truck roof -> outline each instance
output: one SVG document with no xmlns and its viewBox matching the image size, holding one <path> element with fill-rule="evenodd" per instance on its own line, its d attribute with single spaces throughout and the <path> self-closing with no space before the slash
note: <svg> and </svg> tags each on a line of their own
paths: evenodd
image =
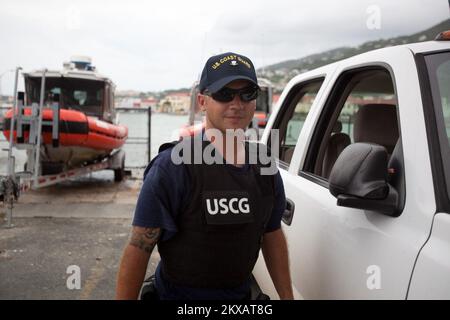
<svg viewBox="0 0 450 320">
<path fill-rule="evenodd" d="M 340 60 L 305 72 L 293 78 L 292 80 L 300 76 L 310 73 L 314 74 L 327 73 L 327 71 L 333 70 L 338 64 L 347 62 L 354 59 L 357 57 L 371 56 L 374 53 L 389 52 L 393 52 L 401 50 L 410 50 L 413 54 L 422 53 L 450 50 L 450 40 L 446 40 L 440 41 L 434 40 L 430 41 L 391 46 L 368 51 L 363 53 Z"/>
<path fill-rule="evenodd" d="M 412 51 L 414 53 L 423 53 L 450 49 L 450 41 L 448 40 L 443 40 L 439 41 L 433 40 L 431 41 L 421 42 L 417 43 L 413 43 L 396 46 L 397 47 L 406 47 Z M 393 48 L 395 47 L 387 47 L 382 49 L 388 49 Z"/>
</svg>

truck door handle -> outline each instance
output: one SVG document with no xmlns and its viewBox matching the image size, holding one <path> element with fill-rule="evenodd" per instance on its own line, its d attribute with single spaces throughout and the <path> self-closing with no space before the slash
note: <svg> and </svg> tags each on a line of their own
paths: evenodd
<svg viewBox="0 0 450 320">
<path fill-rule="evenodd" d="M 293 201 L 288 198 L 286 198 L 286 207 L 283 213 L 282 217 L 282 221 L 287 225 L 291 225 L 295 209 L 295 205 Z"/>
</svg>

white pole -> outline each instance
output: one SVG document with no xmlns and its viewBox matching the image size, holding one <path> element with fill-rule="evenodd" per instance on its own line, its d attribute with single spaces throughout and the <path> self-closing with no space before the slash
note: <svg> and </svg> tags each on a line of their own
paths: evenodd
<svg viewBox="0 0 450 320">
<path fill-rule="evenodd" d="M 15 171 L 15 162 L 12 153 L 13 144 L 15 115 L 17 107 L 17 95 L 18 81 L 19 73 L 22 68 L 17 66 L 15 73 L 14 98 L 13 106 L 10 125 L 10 134 L 8 154 L 8 171 L 7 192 L 6 192 L 8 196 L 5 200 L 8 202 L 7 207 L 7 217 L 6 228 L 12 228 L 12 213 L 14 197 L 14 187 L 16 182 Z"/>
<path fill-rule="evenodd" d="M 15 73 L 14 95 L 13 100 L 13 108 L 11 117 L 10 128 L 10 137 L 9 141 L 8 158 L 8 175 L 11 176 L 14 174 L 15 168 L 13 167 L 13 163 L 11 162 L 13 143 L 13 138 L 15 119 L 15 115 L 17 107 L 17 95 L 18 81 L 19 73 L 22 68 L 21 67 L 17 67 Z"/>
</svg>

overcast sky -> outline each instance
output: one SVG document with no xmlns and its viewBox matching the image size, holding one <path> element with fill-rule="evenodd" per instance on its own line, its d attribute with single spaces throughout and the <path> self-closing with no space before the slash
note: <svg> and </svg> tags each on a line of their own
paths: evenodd
<svg viewBox="0 0 450 320">
<path fill-rule="evenodd" d="M 121 0 L 0 0 L 0 75 L 18 65 L 23 67 L 25 71 L 45 67 L 58 70 L 73 54 L 89 55 L 100 72 L 112 78 L 119 90 L 131 89 L 145 91 L 156 91 L 190 86 L 197 79 L 206 59 L 211 55 L 227 51 L 233 51 L 246 55 L 252 59 L 257 68 L 285 60 L 299 58 L 306 55 L 345 45 L 357 45 L 365 41 L 413 33 L 420 31 L 449 18 L 449 0 L 271 0 L 243 0 L 239 1 L 221 0 L 201 0 L 195 1 L 167 0 L 153 1 Z M 13 88 L 13 74 L 8 72 L 0 79 L 2 93 L 11 95 Z"/>
</svg>

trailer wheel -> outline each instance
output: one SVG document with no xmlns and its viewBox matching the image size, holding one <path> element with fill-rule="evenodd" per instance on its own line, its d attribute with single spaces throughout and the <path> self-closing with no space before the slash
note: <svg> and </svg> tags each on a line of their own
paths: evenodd
<svg viewBox="0 0 450 320">
<path fill-rule="evenodd" d="M 121 167 L 117 169 L 114 169 L 114 180 L 115 182 L 119 182 L 123 181 L 125 174 L 125 162 L 123 159 Z"/>
<path fill-rule="evenodd" d="M 124 176 L 124 170 L 122 169 L 115 169 L 114 172 L 114 181 L 117 182 L 121 182 L 123 180 Z"/>
</svg>

